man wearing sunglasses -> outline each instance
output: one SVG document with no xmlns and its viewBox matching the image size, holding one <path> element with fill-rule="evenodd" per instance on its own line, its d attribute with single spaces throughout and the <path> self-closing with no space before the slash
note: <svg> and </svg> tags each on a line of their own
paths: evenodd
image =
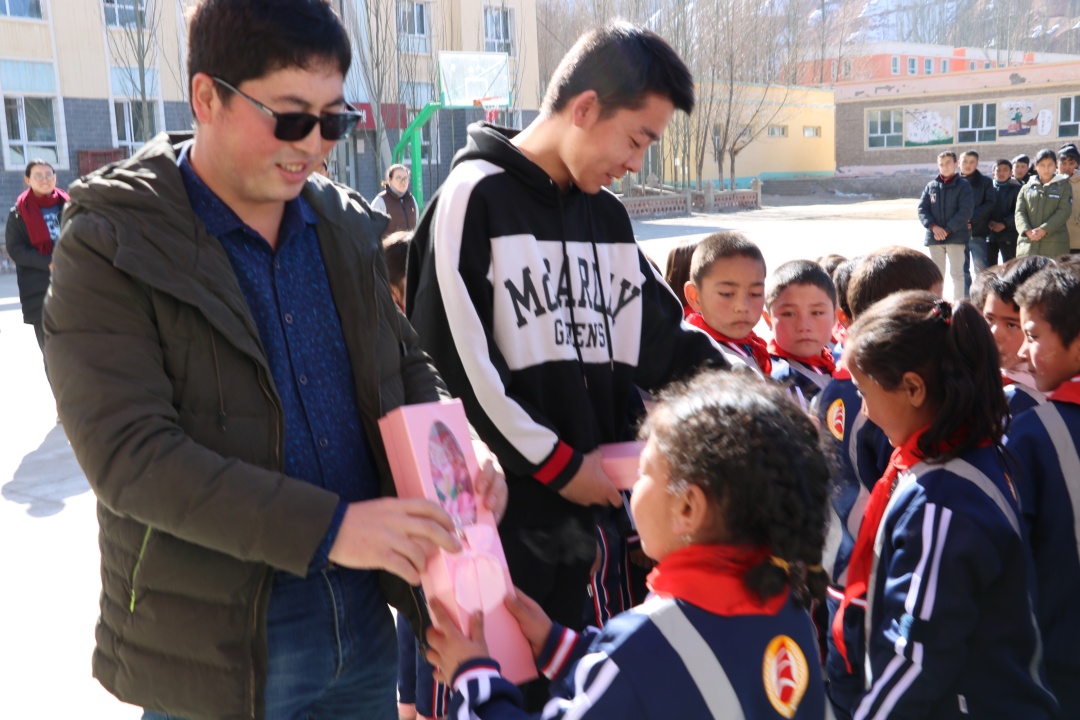
<svg viewBox="0 0 1080 720">
<path fill-rule="evenodd" d="M 357 126 L 342 90 L 351 59 L 349 39 L 328 0 L 202 0 L 194 6 L 189 25 L 189 95 L 196 124 L 194 136 L 160 135 L 127 160 L 74 183 L 45 312 L 46 347 L 65 430 L 98 498 L 103 589 L 93 672 L 114 696 L 145 708 L 144 718 L 395 718 L 395 634 L 387 601 L 417 620 L 419 602 L 410 592 L 433 549 L 457 549 L 450 517 L 433 502 L 397 499 L 376 420 L 399 405 L 439 400 L 444 386 L 391 297 L 378 237 L 386 222 L 357 194 L 314 173 L 334 145 Z M 477 482 L 490 508 L 501 515 L 506 485 L 488 461 Z"/>
</svg>

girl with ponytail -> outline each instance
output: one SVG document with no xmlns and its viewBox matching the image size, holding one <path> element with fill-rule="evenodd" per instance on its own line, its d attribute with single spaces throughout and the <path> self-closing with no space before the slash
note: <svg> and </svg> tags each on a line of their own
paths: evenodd
<svg viewBox="0 0 1080 720">
<path fill-rule="evenodd" d="M 831 630 L 839 659 L 830 657 L 830 676 L 839 667 L 856 674 L 865 670 L 865 693 L 850 706 L 837 706 L 839 716 L 860 718 L 913 717 L 997 717 L 1052 718 L 1057 704 L 1044 686 L 1038 632 L 1032 611 L 1030 554 L 1021 533 L 1016 492 L 1004 463 L 1001 445 L 1007 408 L 1000 378 L 999 353 L 985 320 L 974 306 L 964 301 L 954 307 L 928 292 L 903 292 L 876 303 L 849 329 L 843 360 L 863 398 L 863 412 L 884 431 L 894 448 L 886 474 L 874 486 L 852 555 L 844 598 Z M 865 628 L 865 655 L 860 657 L 861 642 L 851 642 Z"/>
<path fill-rule="evenodd" d="M 649 576 L 650 600 L 610 620 L 602 631 L 591 628 L 579 634 L 553 624 L 534 602 L 520 594 L 507 602 L 537 656 L 537 667 L 554 682 L 543 718 L 581 718 L 587 720 L 670 720 L 674 718 L 719 718 L 823 720 L 828 715 L 816 635 L 806 607 L 825 593 L 826 577 L 821 566 L 828 502 L 828 471 L 813 424 L 781 388 L 745 374 L 705 373 L 663 395 L 641 430 L 646 443 L 630 505 L 645 554 L 659 563 Z M 429 631 L 429 659 L 454 686 L 450 716 L 495 719 L 525 718 L 516 689 L 501 677 L 485 652 L 482 623 L 474 622 L 468 639 L 437 604 L 431 610 L 441 629 Z"/>
</svg>

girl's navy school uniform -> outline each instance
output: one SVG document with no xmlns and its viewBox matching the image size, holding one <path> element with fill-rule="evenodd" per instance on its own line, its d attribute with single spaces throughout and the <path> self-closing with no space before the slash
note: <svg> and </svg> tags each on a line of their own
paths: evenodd
<svg viewBox="0 0 1080 720">
<path fill-rule="evenodd" d="M 851 710 L 855 720 L 882 719 L 892 717 L 962 718 L 967 717 L 1056 718 L 1057 704 L 1045 682 L 1041 659 L 1041 647 L 1034 611 L 1030 552 L 1023 536 L 1017 498 L 994 447 L 987 445 L 943 464 L 929 464 L 912 457 L 916 436 L 893 454 L 899 470 L 873 542 L 872 569 L 866 582 L 865 657 L 849 654 L 852 666 L 865 664 L 866 691 Z M 868 508 L 866 522 L 871 522 L 872 508 Z"/>
<path fill-rule="evenodd" d="M 739 550 L 719 559 L 726 573 L 716 575 L 717 559 L 709 555 L 713 546 L 693 546 L 672 552 L 649 577 L 655 593 L 647 602 L 612 619 L 602 631 L 592 627 L 579 634 L 554 624 L 536 665 L 552 682 L 552 696 L 541 716 L 546 720 L 568 719 L 669 720 L 673 718 L 713 718 L 717 720 L 795 718 L 802 720 L 822 720 L 828 716 L 814 630 L 806 611 L 786 592 L 761 603 L 741 583 L 746 570 L 768 557 L 768 552 Z M 490 720 L 516 720 L 526 717 L 517 688 L 499 675 L 497 662 L 480 658 L 461 665 L 454 678 L 450 717 Z"/>
<path fill-rule="evenodd" d="M 1009 375 L 1003 369 L 1002 376 L 1005 394 L 1011 416 L 1015 417 L 1025 411 L 1043 404 L 1047 401 L 1046 396 L 1035 388 L 1032 379 L 1028 377 L 1022 379 Z"/>
<path fill-rule="evenodd" d="M 1060 702 L 1062 718 L 1080 718 L 1080 608 L 1076 601 L 1080 594 L 1080 462 L 1080 376 L 1076 376 L 1049 395 L 1048 402 L 1015 417 L 1008 433 L 1007 448 L 1021 468 L 1016 477 L 1025 527 L 1029 534 L 1034 558 L 1038 590 L 1037 614 L 1042 634 L 1048 683 Z"/>
</svg>

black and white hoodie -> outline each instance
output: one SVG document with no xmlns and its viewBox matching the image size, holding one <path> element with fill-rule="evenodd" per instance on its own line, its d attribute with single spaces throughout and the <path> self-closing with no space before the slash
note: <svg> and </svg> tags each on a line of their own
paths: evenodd
<svg viewBox="0 0 1080 720">
<path fill-rule="evenodd" d="M 619 200 L 606 189 L 591 196 L 574 187 L 563 193 L 547 174 L 509 142 L 515 132 L 479 122 L 468 127 L 468 145 L 455 156 L 452 172 L 426 209 L 412 244 L 407 277 L 407 312 L 425 350 L 431 355 L 452 394 L 463 399 L 470 422 L 502 463 L 511 490 L 506 524 L 539 528 L 562 524 L 570 514 L 588 518 L 588 510 L 565 500 L 556 492 L 571 480 L 586 453 L 603 443 L 627 440 L 633 385 L 653 390 L 708 363 L 720 367 L 728 364 L 707 336 L 682 324 L 683 308 L 637 246 L 628 215 Z"/>
</svg>

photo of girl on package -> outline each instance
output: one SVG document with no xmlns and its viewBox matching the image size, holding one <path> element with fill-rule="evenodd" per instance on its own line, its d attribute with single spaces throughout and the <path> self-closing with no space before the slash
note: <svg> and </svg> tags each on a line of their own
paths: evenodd
<svg viewBox="0 0 1080 720">
<path fill-rule="evenodd" d="M 475 524 L 476 520 L 476 502 L 469 472 L 465 457 L 457 440 L 448 427 L 441 422 L 435 422 L 432 426 L 429 435 L 429 454 L 432 479 L 440 504 L 451 516 L 457 525 L 462 527 Z"/>
</svg>

